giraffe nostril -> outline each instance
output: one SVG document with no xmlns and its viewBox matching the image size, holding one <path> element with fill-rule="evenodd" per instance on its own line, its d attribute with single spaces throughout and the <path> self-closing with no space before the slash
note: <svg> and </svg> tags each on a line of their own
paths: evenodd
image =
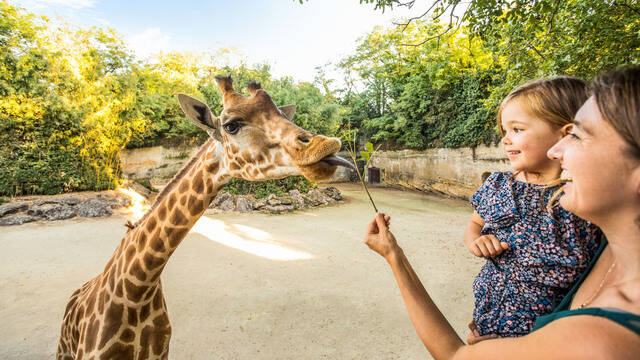
<svg viewBox="0 0 640 360">
<path fill-rule="evenodd" d="M 300 141 L 302 143 L 306 144 L 310 142 L 310 138 L 307 136 L 302 135 L 304 136 L 298 136 L 298 141 Z"/>
</svg>

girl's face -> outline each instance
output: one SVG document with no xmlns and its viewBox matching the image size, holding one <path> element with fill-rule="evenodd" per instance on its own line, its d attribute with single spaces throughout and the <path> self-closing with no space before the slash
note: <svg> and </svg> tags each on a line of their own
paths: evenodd
<svg viewBox="0 0 640 360">
<path fill-rule="evenodd" d="M 613 211 L 626 208 L 637 211 L 640 168 L 637 161 L 623 151 L 627 145 L 619 134 L 603 119 L 592 96 L 576 114 L 575 122 L 568 135 L 551 148 L 548 153 L 549 157 L 560 162 L 562 169 L 561 178 L 567 182 L 563 187 L 564 194 L 560 199 L 561 206 L 567 210 L 583 218 L 595 222 L 609 216 L 615 216 Z"/>
<path fill-rule="evenodd" d="M 539 119 L 531 115 L 524 110 L 519 99 L 515 99 L 508 102 L 503 108 L 501 118 L 501 125 L 505 134 L 501 141 L 502 145 L 506 152 L 511 164 L 512 168 L 516 171 L 532 172 L 541 174 L 545 174 L 549 172 L 555 172 L 550 176 L 556 176 L 559 168 L 557 163 L 555 163 L 547 157 L 547 151 L 558 141 L 563 137 L 563 129 L 558 129 L 544 120 Z"/>
</svg>

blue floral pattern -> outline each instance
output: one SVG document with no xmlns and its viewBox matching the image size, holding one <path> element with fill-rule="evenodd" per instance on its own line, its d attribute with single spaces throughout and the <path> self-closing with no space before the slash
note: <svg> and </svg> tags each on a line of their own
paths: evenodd
<svg viewBox="0 0 640 360">
<path fill-rule="evenodd" d="M 558 187 L 548 188 L 514 180 L 512 174 L 497 172 L 492 174 L 470 200 L 476 211 L 485 222 L 481 234 L 492 234 L 509 245 L 509 249 L 496 257 L 487 261 L 474 281 L 473 288 L 475 296 L 474 322 L 481 334 L 497 334 L 501 336 L 520 336 L 529 333 L 534 325 L 536 317 L 551 313 L 578 279 L 596 252 L 602 237 L 600 230 L 594 225 L 566 211 L 557 205 L 553 207 L 551 216 L 546 209 L 546 204 Z"/>
</svg>

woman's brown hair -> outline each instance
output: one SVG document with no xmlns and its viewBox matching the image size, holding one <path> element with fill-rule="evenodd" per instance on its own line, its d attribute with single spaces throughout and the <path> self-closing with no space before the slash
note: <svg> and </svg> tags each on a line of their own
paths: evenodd
<svg viewBox="0 0 640 360">
<path fill-rule="evenodd" d="M 506 135 L 501 125 L 502 116 L 502 112 L 505 106 L 510 102 L 514 100 L 518 100 L 528 113 L 559 128 L 572 122 L 577 111 L 588 98 L 588 93 L 587 84 L 582 80 L 578 78 L 567 76 L 562 76 L 549 79 L 541 79 L 528 82 L 518 87 L 509 93 L 501 103 L 498 110 L 497 119 L 498 127 L 502 136 Z"/>
<path fill-rule="evenodd" d="M 592 83 L 592 93 L 600 113 L 605 121 L 609 123 L 620 135 L 626 142 L 630 146 L 626 149 L 628 154 L 640 160 L 640 66 L 632 66 L 606 73 L 595 78 Z"/>
</svg>

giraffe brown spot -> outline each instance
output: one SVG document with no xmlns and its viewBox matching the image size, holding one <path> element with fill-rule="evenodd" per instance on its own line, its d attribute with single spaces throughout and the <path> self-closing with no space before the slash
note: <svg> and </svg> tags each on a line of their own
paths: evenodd
<svg viewBox="0 0 640 360">
<path fill-rule="evenodd" d="M 146 253 L 143 258 L 145 265 L 145 266 L 148 270 L 152 270 L 160 266 L 164 263 L 164 259 L 159 257 L 156 257 L 149 253 Z"/>
<path fill-rule="evenodd" d="M 162 205 L 161 205 L 158 210 L 158 216 L 160 221 L 164 221 L 166 218 L 167 214 L 167 210 L 166 206 Z"/>
<path fill-rule="evenodd" d="M 203 203 L 204 202 L 200 200 L 195 196 L 190 196 L 188 200 L 188 204 L 187 207 L 191 216 L 195 216 L 199 214 L 204 208 Z"/>
<path fill-rule="evenodd" d="M 127 279 L 124 280 L 127 298 L 132 301 L 135 302 L 139 302 L 143 294 L 146 289 L 145 287 L 139 286 L 136 285 Z"/>
<path fill-rule="evenodd" d="M 134 355 L 134 345 L 128 345 L 116 342 L 107 349 L 104 353 L 100 354 L 100 359 L 133 359 Z"/>
<path fill-rule="evenodd" d="M 130 273 L 138 279 L 139 281 L 144 282 L 146 279 L 146 274 L 140 265 L 140 261 L 139 260 L 135 260 L 131 266 L 130 269 Z"/>
<path fill-rule="evenodd" d="M 233 153 L 237 153 L 239 148 L 238 149 L 237 145 L 232 143 L 233 144 L 230 144 L 231 149 Z"/>
<path fill-rule="evenodd" d="M 189 181 L 185 179 L 180 183 L 179 190 L 179 192 L 182 193 L 187 192 L 189 188 Z"/>
<path fill-rule="evenodd" d="M 115 287 L 115 276 L 114 276 L 112 271 L 109 271 L 107 277 L 108 275 L 109 283 L 109 288 L 113 290 Z"/>
<path fill-rule="evenodd" d="M 204 188 L 204 182 L 202 178 L 202 172 L 200 172 L 199 174 L 198 172 L 198 177 L 195 178 L 193 184 L 193 189 L 196 193 L 200 194 L 203 192 Z"/>
<path fill-rule="evenodd" d="M 172 237 L 169 238 L 169 242 L 171 247 L 177 247 L 186 235 L 188 233 L 188 229 L 186 228 L 175 228 L 175 230 Z"/>
<path fill-rule="evenodd" d="M 151 248 L 157 252 L 164 252 L 165 250 L 165 248 L 164 239 L 160 237 L 154 237 L 154 239 L 151 243 Z"/>
<path fill-rule="evenodd" d="M 122 281 L 118 281 L 118 282 L 115 289 L 115 293 L 117 297 L 122 297 L 123 295 L 123 283 Z"/>
<path fill-rule="evenodd" d="M 179 209 L 175 209 L 172 213 L 172 214 L 170 218 L 170 223 L 174 225 L 186 225 L 187 223 L 187 219 L 184 215 Z"/>
<path fill-rule="evenodd" d="M 99 324 L 100 324 L 98 320 L 92 320 L 87 328 L 85 342 L 84 341 L 85 347 L 85 351 L 88 352 L 92 352 L 95 347 L 97 341 L 97 337 L 99 329 Z"/>
<path fill-rule="evenodd" d="M 261 163 L 265 161 L 265 157 L 261 152 L 259 155 L 258 153 L 257 159 L 257 163 Z"/>
<path fill-rule="evenodd" d="M 138 242 L 138 252 L 142 252 L 147 242 L 147 234 L 144 232 L 140 232 L 139 234 L 137 244 Z"/>
<path fill-rule="evenodd" d="M 131 245 L 129 247 L 128 245 L 125 255 L 126 261 L 129 262 L 134 256 L 136 252 L 135 246 Z"/>
<path fill-rule="evenodd" d="M 132 342 L 135 338 L 135 332 L 128 328 L 122 332 L 120 336 L 120 340 L 126 343 L 128 343 Z"/>
<path fill-rule="evenodd" d="M 168 209 L 169 211 L 172 210 L 177 200 L 175 194 L 171 194 L 169 197 L 168 204 Z"/>
<path fill-rule="evenodd" d="M 237 170 L 241 169 L 241 166 L 235 161 L 230 164 L 230 169 L 233 170 Z"/>
<path fill-rule="evenodd" d="M 151 326 L 147 326 L 142 329 L 140 336 L 140 351 L 138 357 L 140 359 L 147 359 L 149 356 L 149 344 L 152 331 L 152 327 Z"/>
<path fill-rule="evenodd" d="M 163 306 L 164 300 L 162 295 L 160 291 L 156 291 L 152 302 L 154 311 L 155 310 L 160 310 Z"/>
<path fill-rule="evenodd" d="M 148 317 L 150 313 L 150 304 L 146 303 L 148 304 L 143 305 L 141 308 L 139 316 L 140 318 L 140 322 L 145 322 Z"/>
<path fill-rule="evenodd" d="M 145 227 L 147 231 L 147 232 L 151 233 L 154 229 L 157 223 L 154 217 L 151 217 L 147 222 L 146 226 Z"/>
<path fill-rule="evenodd" d="M 189 195 L 185 194 L 180 198 L 180 203 L 183 208 L 186 204 L 186 203 L 188 196 Z"/>
<path fill-rule="evenodd" d="M 98 349 L 103 349 L 107 342 L 109 342 L 113 338 L 120 328 L 122 324 L 122 319 L 124 310 L 124 306 L 121 304 L 119 305 L 113 302 L 111 302 L 106 312 L 104 317 L 101 335 L 101 340 Z"/>
<path fill-rule="evenodd" d="M 240 156 L 236 158 L 237 161 L 240 166 L 244 166 L 246 163 L 246 162 L 242 156 Z"/>
<path fill-rule="evenodd" d="M 271 165 L 269 165 L 260 169 L 261 172 L 264 173 L 265 173 L 276 168 L 275 167 L 272 163 Z"/>
<path fill-rule="evenodd" d="M 211 162 L 207 167 L 207 171 L 210 173 L 215 173 L 217 172 L 219 167 L 219 163 L 217 162 Z"/>
<path fill-rule="evenodd" d="M 136 309 L 132 307 L 128 307 L 127 310 L 127 320 L 128 324 L 132 325 L 133 327 L 137 326 L 138 320 L 138 316 L 137 309 Z"/>
<path fill-rule="evenodd" d="M 104 295 L 105 293 L 103 292 L 98 295 L 98 313 L 102 314 L 104 311 L 105 296 Z"/>
</svg>

